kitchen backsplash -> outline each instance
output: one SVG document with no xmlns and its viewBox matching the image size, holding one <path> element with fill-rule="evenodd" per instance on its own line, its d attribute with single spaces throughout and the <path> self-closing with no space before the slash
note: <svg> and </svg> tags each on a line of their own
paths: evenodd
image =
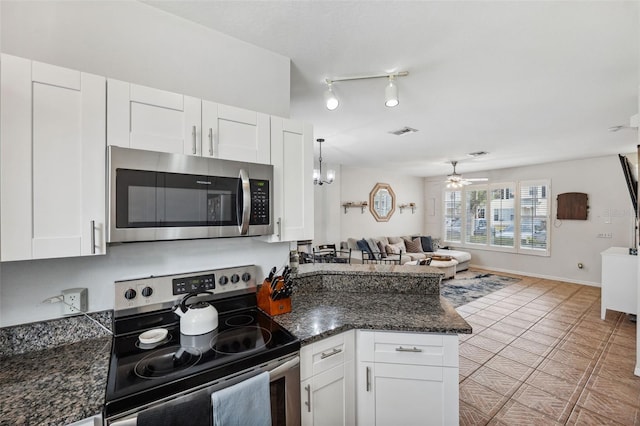
<svg viewBox="0 0 640 426">
<path fill-rule="evenodd" d="M 0 328 L 0 358 L 34 351 L 47 349 L 88 339 L 103 337 L 110 335 L 107 331 L 83 315 L 71 316 L 53 320 Z M 113 310 L 99 312 L 87 314 L 108 329 L 111 329 L 112 324 Z"/>
</svg>

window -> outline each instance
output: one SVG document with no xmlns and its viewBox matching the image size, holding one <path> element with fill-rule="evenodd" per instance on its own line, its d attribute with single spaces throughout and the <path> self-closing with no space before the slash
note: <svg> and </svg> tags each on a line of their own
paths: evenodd
<svg viewBox="0 0 640 426">
<path fill-rule="evenodd" d="M 487 221 L 485 217 L 487 198 L 487 189 L 482 189 L 480 190 L 469 190 L 465 191 L 466 197 L 466 215 L 465 240 L 467 243 L 478 244 L 486 244 L 487 240 Z"/>
<path fill-rule="evenodd" d="M 444 233 L 446 241 L 455 242 L 461 242 L 462 204 L 461 196 L 462 192 L 460 191 L 445 191 L 445 206 L 444 210 L 445 224 L 445 228 Z"/>
<path fill-rule="evenodd" d="M 445 190 L 444 221 L 444 238 L 445 242 L 460 243 L 479 248 L 543 255 L 549 255 L 548 225 L 550 221 L 550 204 L 547 197 L 550 193 L 550 181 L 522 181 L 484 186 L 474 185 L 453 191 Z"/>
</svg>

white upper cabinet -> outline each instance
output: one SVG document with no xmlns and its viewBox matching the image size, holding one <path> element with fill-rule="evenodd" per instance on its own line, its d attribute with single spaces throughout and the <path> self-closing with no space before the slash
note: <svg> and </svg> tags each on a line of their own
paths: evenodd
<svg viewBox="0 0 640 426">
<path fill-rule="evenodd" d="M 202 100 L 202 156 L 232 160 L 266 164 L 270 164 L 270 120 L 269 115 L 252 111 Z"/>
<path fill-rule="evenodd" d="M 105 109 L 105 78 L 8 55 L 1 55 L 0 110 L 0 206 L 0 259 L 4 261 L 89 255 L 105 253 Z"/>
<path fill-rule="evenodd" d="M 201 155 L 201 99 L 111 79 L 107 83 L 107 144 L 125 147 L 155 151 L 191 155 Z"/>
<path fill-rule="evenodd" d="M 276 221 L 275 233 L 269 241 L 291 241 L 313 239 L 314 227 L 313 159 L 313 130 L 311 125 L 287 119 L 276 117 L 271 117 L 271 163 L 274 167 L 274 198 L 273 216 Z"/>
<path fill-rule="evenodd" d="M 107 136 L 107 144 L 111 145 L 156 151 L 217 158 L 255 163 L 270 164 L 270 121 L 268 115 L 199 99 L 192 97 L 115 80 L 108 79 L 107 108 L 108 121 Z"/>
</svg>

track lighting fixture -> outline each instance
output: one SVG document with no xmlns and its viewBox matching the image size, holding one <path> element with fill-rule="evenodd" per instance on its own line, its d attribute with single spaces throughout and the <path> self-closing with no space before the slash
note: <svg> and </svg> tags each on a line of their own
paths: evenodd
<svg viewBox="0 0 640 426">
<path fill-rule="evenodd" d="M 396 81 L 397 77 L 403 77 L 408 75 L 409 71 L 403 71 L 401 72 L 386 74 L 368 75 L 349 77 L 338 77 L 330 79 L 326 78 L 327 89 L 324 94 L 325 106 L 331 111 L 335 110 L 339 105 L 339 101 L 334 92 L 333 91 L 333 83 L 341 81 L 345 81 L 380 78 L 388 78 L 388 83 L 385 89 L 385 105 L 388 107 L 394 107 L 399 104 L 398 91 L 398 87 Z"/>
<path fill-rule="evenodd" d="M 327 82 L 327 89 L 324 94 L 325 103 L 327 108 L 327 109 L 332 111 L 336 109 L 339 105 L 339 101 L 333 91 L 331 82 Z"/>
<path fill-rule="evenodd" d="M 385 106 L 390 107 L 394 107 L 399 104 L 398 95 L 398 89 L 395 83 L 395 78 L 392 74 L 389 77 L 389 82 L 385 89 Z"/>
</svg>

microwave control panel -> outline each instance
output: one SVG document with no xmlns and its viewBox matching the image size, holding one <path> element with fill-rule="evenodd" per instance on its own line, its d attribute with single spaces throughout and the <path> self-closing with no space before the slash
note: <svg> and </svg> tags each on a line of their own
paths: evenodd
<svg viewBox="0 0 640 426">
<path fill-rule="evenodd" d="M 250 187 L 252 207 L 250 217 L 250 225 L 268 225 L 270 222 L 270 210 L 269 212 L 270 199 L 269 180 L 250 179 Z"/>
</svg>

